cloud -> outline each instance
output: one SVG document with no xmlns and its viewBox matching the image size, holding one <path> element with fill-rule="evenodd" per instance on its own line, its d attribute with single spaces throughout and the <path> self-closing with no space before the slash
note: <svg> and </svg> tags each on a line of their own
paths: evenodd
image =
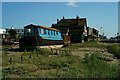
<svg viewBox="0 0 120 80">
<path fill-rule="evenodd" d="M 70 6 L 74 7 L 78 7 L 75 3 L 77 2 L 68 2 L 67 5 Z"/>
</svg>

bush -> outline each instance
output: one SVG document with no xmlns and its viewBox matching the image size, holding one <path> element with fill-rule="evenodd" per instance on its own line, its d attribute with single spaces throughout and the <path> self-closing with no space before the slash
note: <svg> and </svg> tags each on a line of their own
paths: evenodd
<svg viewBox="0 0 120 80">
<path fill-rule="evenodd" d="M 85 77 L 90 78 L 118 78 L 119 74 L 118 76 L 119 72 L 118 70 L 117 72 L 118 68 L 117 66 L 110 65 L 103 61 L 103 58 L 99 59 L 101 57 L 99 56 L 98 55 L 94 53 L 95 54 L 89 55 L 91 56 L 86 55 L 85 57 L 85 61 L 86 63 L 87 60 L 87 64 L 85 63 L 85 73 L 84 72 L 85 76 Z"/>
<path fill-rule="evenodd" d="M 108 52 L 113 53 L 116 57 L 120 59 L 120 48 L 119 50 L 120 47 L 117 45 L 109 45 L 107 48 Z"/>
<path fill-rule="evenodd" d="M 4 73 L 11 74 L 18 74 L 16 75 L 21 74 L 22 74 L 35 71 L 39 68 L 38 67 L 32 64 L 21 64 L 17 65 L 12 65 L 9 67 L 4 69 Z"/>
<path fill-rule="evenodd" d="M 45 49 L 43 48 L 42 50 L 42 47 L 39 51 L 38 50 L 39 54 L 46 56 L 51 55 L 54 54 L 47 49 Z"/>
</svg>

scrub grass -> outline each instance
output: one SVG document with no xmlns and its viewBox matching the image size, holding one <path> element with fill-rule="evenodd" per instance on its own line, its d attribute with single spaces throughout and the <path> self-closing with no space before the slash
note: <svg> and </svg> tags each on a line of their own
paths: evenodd
<svg viewBox="0 0 120 80">
<path fill-rule="evenodd" d="M 80 48 L 85 47 L 91 47 L 102 48 L 106 48 L 106 45 L 98 44 L 97 41 L 93 41 L 89 42 L 79 43 L 72 43 L 71 46 L 68 47 L 74 47 L 72 48 L 77 47 L 82 47 Z"/>
<path fill-rule="evenodd" d="M 111 45 L 107 47 L 108 52 L 112 53 L 113 54 L 118 58 L 120 59 L 120 45 Z"/>
<path fill-rule="evenodd" d="M 2 63 L 3 69 L 2 70 L 3 78 L 119 78 L 120 70 L 119 72 L 118 66 L 108 64 L 106 61 L 108 60 L 106 59 L 104 59 L 99 56 L 98 53 L 94 53 L 90 55 L 86 54 L 84 59 L 83 59 L 78 56 L 74 56 L 72 55 L 70 50 L 67 50 L 58 55 L 54 55 L 49 49 L 41 49 L 39 50 L 28 51 L 26 49 L 23 53 L 13 54 L 10 55 L 10 54 L 5 55 L 4 51 L 3 54 L 2 59 Z M 95 43 L 91 43 L 87 42 L 86 41 L 86 46 L 85 43 L 81 44 L 80 43 L 72 44 L 73 47 L 78 46 L 80 47 L 81 45 L 85 47 L 90 47 L 90 45 L 87 45 L 87 44 L 90 44 L 95 47 L 96 46 L 101 47 L 104 45 L 100 46 Z M 10 58 L 12 59 L 10 65 Z"/>
<path fill-rule="evenodd" d="M 105 61 L 100 59 L 100 56 L 95 53 L 93 53 L 90 57 L 87 53 L 85 56 L 85 70 L 86 68 L 85 74 L 86 76 L 84 77 L 91 78 L 118 78 L 119 77 L 118 73 L 119 75 L 120 71 L 118 71 L 118 67 L 114 65 L 107 64 Z"/>
</svg>

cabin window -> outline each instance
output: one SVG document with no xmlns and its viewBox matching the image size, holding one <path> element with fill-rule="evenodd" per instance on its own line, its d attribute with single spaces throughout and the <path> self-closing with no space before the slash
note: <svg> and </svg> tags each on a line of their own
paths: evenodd
<svg viewBox="0 0 120 80">
<path fill-rule="evenodd" d="M 55 31 L 53 31 L 54 33 L 55 36 Z"/>
<path fill-rule="evenodd" d="M 38 34 L 38 28 L 33 28 L 35 29 L 34 34 L 36 37 Z"/>
<path fill-rule="evenodd" d="M 41 28 L 39 28 L 39 34 L 41 34 Z"/>
<path fill-rule="evenodd" d="M 53 34 L 54 36 L 54 32 L 53 30 Z"/>
<path fill-rule="evenodd" d="M 39 33 L 44 34 L 44 29 L 43 28 L 39 29 L 42 31 Z"/>
<path fill-rule="evenodd" d="M 58 31 L 56 31 L 57 36 L 58 35 Z"/>
<path fill-rule="evenodd" d="M 48 35 L 50 35 L 50 31 L 49 33 L 50 30 L 48 30 Z"/>
<path fill-rule="evenodd" d="M 26 28 L 25 31 L 25 36 L 33 36 L 34 34 L 34 29 L 32 28 Z"/>
<path fill-rule="evenodd" d="M 5 39 L 5 35 L 3 35 L 2 38 Z"/>
<path fill-rule="evenodd" d="M 42 34 L 46 34 L 46 29 L 42 28 L 39 28 L 39 33 Z"/>
<path fill-rule="evenodd" d="M 38 36 L 38 30 L 37 32 L 38 28 L 25 28 L 25 31 L 24 36 Z"/>
<path fill-rule="evenodd" d="M 52 30 L 51 31 L 51 35 L 53 35 Z"/>
<path fill-rule="evenodd" d="M 44 29 L 44 34 L 46 34 L 46 29 Z"/>
</svg>

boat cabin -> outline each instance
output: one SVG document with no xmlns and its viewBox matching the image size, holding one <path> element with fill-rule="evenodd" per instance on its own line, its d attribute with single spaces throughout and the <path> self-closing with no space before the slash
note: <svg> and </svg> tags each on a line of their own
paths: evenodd
<svg viewBox="0 0 120 80">
<path fill-rule="evenodd" d="M 33 36 L 40 37 L 44 39 L 48 39 L 57 40 L 64 40 L 61 38 L 61 34 L 59 30 L 52 28 L 38 25 L 31 25 L 33 24 L 23 27 L 25 28 L 24 31 L 24 37 Z"/>
<path fill-rule="evenodd" d="M 30 47 L 37 46 L 46 46 L 55 45 L 53 46 L 58 45 L 63 45 L 64 43 L 63 39 L 62 39 L 60 31 L 56 29 L 48 27 L 37 25 L 30 24 L 30 25 L 24 27 L 24 34 L 23 39 L 22 37 L 19 41 L 19 44 L 20 48 L 23 48 L 27 46 L 28 47 L 29 47 L 32 46 Z"/>
</svg>

